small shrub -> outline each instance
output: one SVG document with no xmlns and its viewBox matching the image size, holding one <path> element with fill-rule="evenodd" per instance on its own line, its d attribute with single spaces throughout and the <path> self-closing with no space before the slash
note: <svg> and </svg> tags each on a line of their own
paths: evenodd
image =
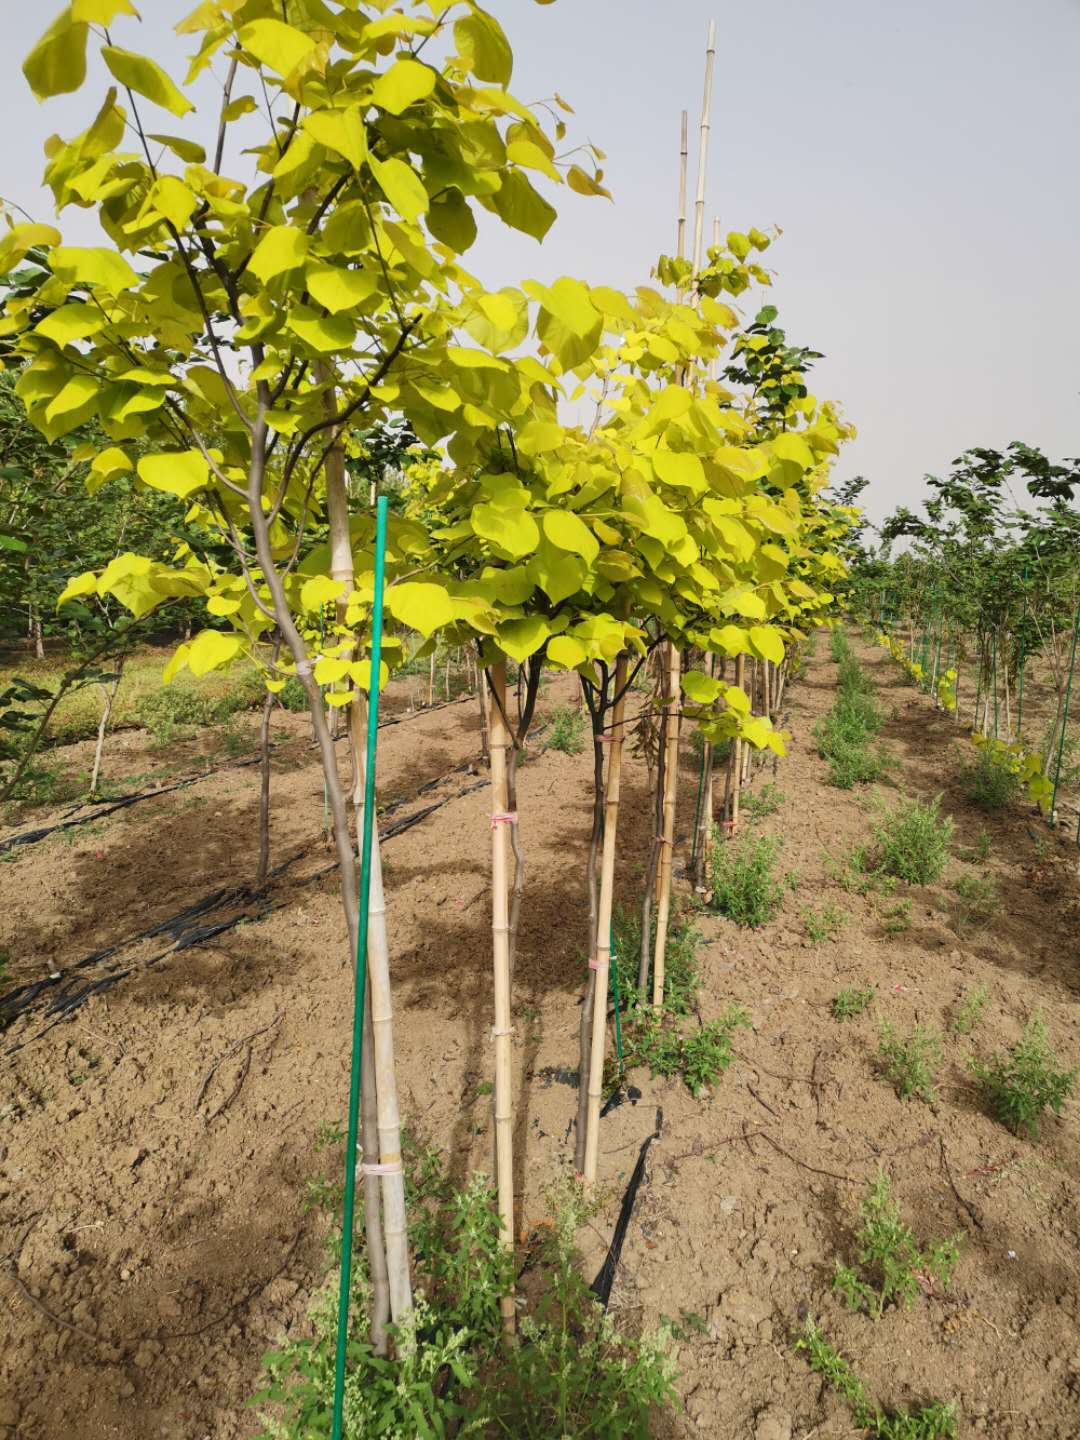
<svg viewBox="0 0 1080 1440">
<path fill-rule="evenodd" d="M 1001 904 L 996 883 L 991 875 L 966 873 L 962 875 L 954 882 L 953 925 L 958 934 L 974 928 L 982 928 L 989 924 L 1001 910 Z"/>
<path fill-rule="evenodd" d="M 736 1029 L 751 1026 L 750 1016 L 742 1007 L 732 1006 L 719 1019 L 702 1025 L 700 1029 L 686 1034 L 650 1009 L 639 1010 L 627 1031 L 627 1063 L 647 1065 L 654 1075 L 682 1079 L 694 1097 L 724 1074 L 734 1059 L 733 1036 Z"/>
<path fill-rule="evenodd" d="M 807 935 L 812 944 L 818 944 L 837 937 L 846 923 L 847 916 L 836 906 L 827 902 L 818 909 L 807 907 L 802 910 L 802 918 Z"/>
<path fill-rule="evenodd" d="M 986 810 L 999 810 L 1016 803 L 1024 791 L 1016 761 L 1008 753 L 988 744 L 979 747 L 973 760 L 961 768 L 960 781 L 965 794 L 973 803 Z"/>
<path fill-rule="evenodd" d="M 909 1227 L 901 1221 L 899 1205 L 891 1198 L 889 1180 L 879 1172 L 860 1205 L 862 1223 L 857 1235 L 857 1258 L 866 1275 L 866 1280 L 853 1268 L 836 1263 L 833 1286 L 853 1310 L 865 1309 L 875 1319 L 880 1318 L 887 1304 L 896 1303 L 908 1308 L 919 1293 L 932 1293 L 935 1282 L 947 1289 L 958 1257 L 960 1234 L 931 1245 L 925 1252 L 919 1248 Z"/>
<path fill-rule="evenodd" d="M 937 1099 L 933 1084 L 942 1056 L 939 1033 L 932 1027 L 918 1024 L 905 1036 L 901 1036 L 886 1019 L 879 1024 L 879 1061 L 883 1078 L 892 1083 L 899 1097 L 903 1099 L 915 1097 L 932 1104 Z"/>
<path fill-rule="evenodd" d="M 766 783 L 757 794 L 753 791 L 743 792 L 741 799 L 741 807 L 751 819 L 756 821 L 776 813 L 781 807 L 786 797 L 774 783 Z"/>
<path fill-rule="evenodd" d="M 873 828 L 875 845 L 873 855 L 874 868 L 909 884 L 926 885 L 939 879 L 948 861 L 954 826 L 951 818 L 940 816 L 939 799 L 927 802 L 914 799 L 901 801 L 895 809 L 885 812 Z"/>
<path fill-rule="evenodd" d="M 855 1425 L 871 1440 L 957 1440 L 958 1433 L 956 1407 L 952 1404 L 933 1401 L 914 1410 L 904 1407 L 888 1410 L 872 1402 L 864 1383 L 848 1363 L 831 1344 L 812 1319 L 806 1321 L 802 1337 L 796 1343 L 796 1349 L 806 1351 L 811 1369 L 825 1380 L 849 1406 Z"/>
<path fill-rule="evenodd" d="M 285 710 L 294 713 L 306 713 L 309 708 L 309 703 L 307 693 L 300 679 L 294 675 L 290 675 L 286 680 L 281 690 L 278 694 L 278 699 Z"/>
<path fill-rule="evenodd" d="M 961 999 L 958 1004 L 950 1027 L 955 1034 L 970 1034 L 980 1022 L 990 997 L 987 987 L 979 986 Z"/>
<path fill-rule="evenodd" d="M 550 717 L 549 747 L 569 755 L 579 754 L 584 747 L 584 737 L 586 726 L 586 717 L 580 709 L 574 706 L 563 704 L 553 708 Z"/>
<path fill-rule="evenodd" d="M 780 908 L 783 895 L 783 883 L 772 873 L 781 845 L 775 837 L 746 835 L 727 841 L 722 840 L 716 829 L 708 859 L 708 877 L 712 908 L 742 926 L 756 928 L 773 918 Z"/>
<path fill-rule="evenodd" d="M 864 1012 L 872 1001 L 876 992 L 876 987 L 872 986 L 863 989 L 851 988 L 838 992 L 831 1002 L 831 1013 L 834 1019 L 843 1020 L 856 1017 Z"/>
<path fill-rule="evenodd" d="M 1072 1093 L 1079 1068 L 1062 1071 L 1040 1015 L 1036 1014 L 1024 1028 L 1020 1038 L 1009 1052 L 996 1054 L 986 1064 L 972 1059 L 971 1067 L 995 1117 L 1015 1133 L 1033 1138 L 1037 1137 L 1039 1116 L 1048 1108 L 1060 1114 L 1064 1102 Z"/>
</svg>

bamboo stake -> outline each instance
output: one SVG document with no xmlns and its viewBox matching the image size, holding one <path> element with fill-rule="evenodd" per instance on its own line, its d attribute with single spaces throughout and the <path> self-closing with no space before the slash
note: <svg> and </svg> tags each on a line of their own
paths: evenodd
<svg viewBox="0 0 1080 1440">
<path fill-rule="evenodd" d="M 501 1243 L 510 1250 L 513 1246 L 514 1228 L 512 1146 L 512 1077 L 508 867 L 508 831 L 507 754 L 512 744 L 505 719 L 506 699 L 506 662 L 500 658 L 490 671 L 491 699 L 489 721 L 492 810 L 492 914 L 494 982 L 494 1120 L 496 1177 L 499 1213 L 502 1224 Z M 516 1329 L 513 1291 L 499 1298 L 503 1329 L 510 1334 Z"/>
<path fill-rule="evenodd" d="M 677 242 L 676 253 L 679 258 L 684 258 L 686 251 L 686 212 L 688 157 L 688 113 L 684 109 L 681 113 L 681 135 L 679 181 L 679 207 L 677 219 Z"/>
<path fill-rule="evenodd" d="M 596 937 L 595 970 L 585 1152 L 583 1179 L 587 1188 L 595 1184 L 597 1173 L 609 978 L 614 880 L 624 729 L 625 696 L 627 663 L 625 656 L 620 656 L 615 671 L 615 702 L 613 707 L 605 801 L 603 851 Z"/>
<path fill-rule="evenodd" d="M 663 812 L 663 825 L 659 862 L 656 934 L 653 964 L 653 1007 L 658 1010 L 662 1009 L 664 993 L 666 945 L 670 913 L 673 850 L 678 778 L 678 752 L 680 732 L 680 703 L 681 655 L 673 640 L 669 639 L 667 648 L 666 695 L 667 723 Z"/>
<path fill-rule="evenodd" d="M 706 59 L 704 88 L 700 123 L 697 189 L 695 208 L 693 271 L 695 278 L 700 269 L 704 232 L 705 199 L 712 86 L 715 53 L 716 21 L 711 19 L 709 26 Z"/>
<path fill-rule="evenodd" d="M 381 1239 L 375 1255 L 369 1257 L 387 1291 L 386 1302 L 393 1323 L 401 1323 L 412 1309 L 399 1112 L 393 1037 L 393 1013 L 380 846 L 377 817 L 373 823 L 368 932 L 367 994 L 362 1097 L 364 1163 L 383 1166 L 380 1184 L 364 1184 L 365 1219 L 377 1220 Z M 345 626 L 348 598 L 355 585 L 349 518 L 349 505 L 343 448 L 336 444 L 327 455 L 325 469 L 331 553 L 331 576 L 345 586 L 337 604 L 337 623 Z M 353 804 L 358 836 L 364 834 L 364 802 L 366 771 L 364 748 L 365 719 L 363 702 L 357 697 L 349 707 L 349 735 L 353 781 Z M 369 1252 L 374 1241 L 369 1227 Z"/>
</svg>

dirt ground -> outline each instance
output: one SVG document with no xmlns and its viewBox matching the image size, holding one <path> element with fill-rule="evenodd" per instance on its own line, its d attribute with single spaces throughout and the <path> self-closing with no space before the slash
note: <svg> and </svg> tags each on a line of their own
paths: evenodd
<svg viewBox="0 0 1080 1440">
<path fill-rule="evenodd" d="M 803 1316 L 814 1315 L 882 1402 L 957 1400 L 963 1435 L 1068 1440 L 1080 1434 L 1080 1158 L 1073 1101 L 1033 1142 L 1017 1139 L 984 1113 L 965 1062 L 1013 1041 L 1030 1013 L 1041 1009 L 1062 1058 L 1080 1062 L 1080 892 L 1076 850 L 1025 810 L 987 818 L 965 804 L 955 776 L 966 747 L 951 721 L 903 681 L 885 653 L 857 644 L 891 717 L 882 735 L 905 793 L 942 794 L 961 853 L 985 828 L 1004 910 L 989 928 L 957 930 L 948 882 L 913 891 L 910 929 L 887 933 L 883 897 L 845 892 L 832 864 L 868 835 L 876 795 L 828 789 L 809 731 L 836 691 L 824 642 L 786 702 L 793 743 L 774 780 L 786 799 L 761 828 L 783 837 L 782 869 L 796 878 L 777 919 L 756 932 L 701 916 L 705 1020 L 737 1001 L 752 1013 L 730 1071 L 706 1098 L 636 1071 L 641 1099 L 609 1113 L 600 1144 L 605 1206 L 581 1235 L 585 1273 L 598 1269 L 639 1146 L 663 1110 L 612 1295 L 612 1310 L 630 1328 L 682 1317 L 678 1411 L 659 1433 L 733 1440 L 834 1440 L 854 1433 L 849 1417 L 792 1347 Z M 253 918 L 147 964 L 171 945 L 169 934 L 127 940 L 255 870 L 256 771 L 220 763 L 205 778 L 3 855 L 0 948 L 9 954 L 7 989 L 62 974 L 4 1033 L 0 1095 L 0 1241 L 6 1341 L 0 1353 L 0 1430 L 27 1440 L 243 1440 L 259 1427 L 248 1407 L 265 1349 L 300 1328 L 325 1271 L 320 1222 L 303 1208 L 305 1180 L 320 1169 L 315 1129 L 344 1114 L 350 982 L 334 876 L 322 837 L 322 784 L 301 716 L 275 719 L 273 863 L 293 862 L 275 878 L 265 916 L 241 893 L 203 914 Z M 404 716 L 381 734 L 379 763 L 386 824 L 447 801 L 385 844 L 403 1117 L 419 1135 L 442 1144 L 457 1175 L 490 1161 L 490 1103 L 476 1091 L 490 1070 L 489 801 L 479 773 L 475 702 Z M 521 769 L 519 805 L 529 868 L 516 981 L 517 1168 L 523 1222 L 543 1213 L 543 1186 L 570 1163 L 576 1091 L 551 1073 L 575 1062 L 586 921 L 582 878 L 590 757 L 545 750 Z M 829 1288 L 835 1260 L 851 1261 L 859 1197 L 880 1166 L 920 1239 L 965 1234 L 953 1288 L 877 1321 L 845 1312 Z M 877 1019 L 946 1025 L 959 997 L 981 984 L 991 993 L 984 1021 L 969 1038 L 946 1035 L 939 1103 L 902 1102 L 874 1073 Z M 632 902 L 651 835 L 645 766 L 637 760 L 626 774 L 619 889 Z M 71 966 L 112 944 L 119 949 L 81 974 L 121 977 L 47 1029 L 49 996 L 77 993 Z M 801 913 L 829 901 L 847 918 L 839 937 L 812 946 Z M 877 985 L 869 1013 L 841 1025 L 828 1012 L 838 988 Z M 171 776 L 198 774 L 208 752 L 202 740 L 167 755 Z M 122 766 L 141 775 L 166 765 L 132 732 Z M 679 854 L 686 855 L 695 776 L 684 765 Z M 562 681 L 547 690 L 541 711 L 564 694 Z"/>
</svg>

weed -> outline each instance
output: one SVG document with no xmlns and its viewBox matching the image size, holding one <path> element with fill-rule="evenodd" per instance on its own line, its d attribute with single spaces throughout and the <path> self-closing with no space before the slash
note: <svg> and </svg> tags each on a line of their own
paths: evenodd
<svg viewBox="0 0 1080 1440">
<path fill-rule="evenodd" d="M 831 1013 L 834 1019 L 843 1020 L 861 1015 L 868 1007 L 872 1001 L 876 992 L 876 987 L 870 986 L 862 990 L 851 988 L 838 992 L 831 1002 Z"/>
<path fill-rule="evenodd" d="M 553 1198 L 553 1224 L 544 1227 L 531 1260 L 539 1298 L 520 1322 L 521 1346 L 504 1346 L 498 1300 L 512 1283 L 514 1258 L 502 1243 L 500 1221 L 487 1180 L 477 1174 L 460 1191 L 452 1185 L 437 1154 L 406 1144 L 406 1189 L 414 1251 L 415 1307 L 406 1324 L 391 1327 L 393 1360 L 374 1356 L 366 1334 L 369 1284 L 362 1237 L 358 1237 L 345 1401 L 345 1440 L 370 1436 L 511 1434 L 526 1440 L 554 1435 L 612 1440 L 648 1440 L 654 1408 L 668 1405 L 674 1397 L 667 1331 L 633 1340 L 620 1335 L 577 1271 L 573 1237 L 586 1212 L 578 1190 L 567 1184 Z M 275 1406 L 276 1418 L 264 1414 L 261 1440 L 294 1440 L 329 1432 L 337 1329 L 336 1276 L 332 1276 L 312 1314 L 312 1338 L 291 1340 L 265 1357 L 266 1383 L 251 1403 Z"/>
<path fill-rule="evenodd" d="M 187 684 L 176 683 L 141 695 L 136 706 L 136 719 L 149 730 L 156 741 L 164 745 L 189 734 L 197 728 L 222 723 L 241 710 L 249 708 L 259 699 L 251 683 L 239 684 L 221 693 Z"/>
<path fill-rule="evenodd" d="M 586 726 L 586 718 L 583 712 L 575 706 L 565 704 L 554 707 L 550 715 L 550 731 L 548 741 L 549 746 L 568 755 L 579 754 L 584 747 L 584 737 Z"/>
<path fill-rule="evenodd" d="M 955 898 L 953 905 L 953 926 L 957 933 L 962 933 L 970 929 L 986 927 L 1000 911 L 1001 904 L 996 883 L 992 876 L 985 874 L 964 873 L 952 885 Z"/>
<path fill-rule="evenodd" d="M 855 1269 L 836 1263 L 833 1285 L 852 1310 L 864 1309 L 875 1319 L 880 1318 L 887 1304 L 896 1303 L 908 1308 L 919 1293 L 932 1293 L 935 1283 L 947 1289 L 958 1257 L 959 1234 L 931 1245 L 924 1251 L 919 1248 L 909 1227 L 901 1221 L 899 1206 L 892 1198 L 888 1178 L 880 1171 L 860 1205 L 862 1224 L 857 1234 L 857 1259 L 870 1281 L 863 1279 Z"/>
<path fill-rule="evenodd" d="M 673 917 L 669 927 L 665 956 L 664 1009 L 671 1014 L 680 1017 L 691 1014 L 697 1006 L 701 987 L 697 950 L 702 938 L 701 932 L 681 914 Z M 620 997 L 626 1011 L 649 1003 L 651 996 L 641 996 L 636 987 L 637 959 L 641 952 L 641 931 L 640 912 L 616 906 L 613 919 L 613 952 L 619 966 Z M 650 927 L 650 954 L 655 941 L 655 914 Z"/>
<path fill-rule="evenodd" d="M 1017 1134 L 1035 1138 L 1038 1132 L 1038 1120 L 1046 1108 L 1060 1114 L 1064 1102 L 1072 1093 L 1079 1067 L 1062 1071 L 1040 1014 L 1035 1014 L 1025 1027 L 1018 1041 L 1009 1052 L 996 1054 L 985 1064 L 973 1059 L 971 1068 L 996 1118 Z"/>
<path fill-rule="evenodd" d="M 961 785 L 966 795 L 973 803 L 986 810 L 998 810 L 1014 804 L 1021 796 L 1023 788 L 1018 765 L 1009 753 L 989 744 L 979 747 L 973 759 L 961 768 L 959 776 Z"/>
<path fill-rule="evenodd" d="M 827 902 L 818 909 L 806 906 L 802 911 L 802 918 L 807 935 L 811 943 L 815 945 L 837 937 L 846 923 L 847 916 L 833 904 Z"/>
<path fill-rule="evenodd" d="M 741 798 L 741 806 L 751 820 L 756 821 L 776 813 L 782 806 L 786 797 L 774 783 L 766 783 L 758 794 L 751 791 L 744 792 Z"/>
<path fill-rule="evenodd" d="M 285 710 L 295 713 L 303 713 L 308 711 L 309 705 L 307 693 L 300 679 L 293 674 L 287 678 L 281 690 L 278 694 L 278 699 Z"/>
<path fill-rule="evenodd" d="M 969 1035 L 980 1022 L 990 997 L 987 987 L 980 985 L 959 1000 L 950 1028 L 956 1034 Z"/>
<path fill-rule="evenodd" d="M 991 842 L 990 837 L 986 829 L 982 827 L 973 845 L 966 848 L 961 857 L 970 863 L 979 864 L 983 863 L 989 858 L 991 851 Z"/>
<path fill-rule="evenodd" d="M 744 927 L 759 927 L 774 917 L 780 907 L 783 895 L 783 885 L 772 873 L 781 843 L 774 837 L 746 835 L 726 841 L 721 839 L 719 830 L 715 830 L 708 858 L 708 877 L 712 908 Z"/>
<path fill-rule="evenodd" d="M 899 934 L 904 933 L 911 928 L 912 920 L 912 901 L 908 898 L 903 898 L 882 912 L 883 928 L 886 934 Z"/>
<path fill-rule="evenodd" d="M 856 1426 L 872 1440 L 958 1440 L 956 1408 L 953 1404 L 933 1401 L 915 1410 L 904 1407 L 888 1410 L 872 1402 L 864 1383 L 812 1320 L 807 1320 L 802 1336 L 796 1343 L 796 1349 L 806 1351 L 811 1370 L 820 1375 L 848 1404 Z"/>
<path fill-rule="evenodd" d="M 933 1027 L 918 1024 L 905 1036 L 901 1036 L 886 1019 L 879 1023 L 879 1060 L 883 1078 L 892 1083 L 901 1099 L 916 1097 L 927 1103 L 934 1103 L 937 1097 L 933 1087 L 936 1072 L 942 1058 L 940 1036 Z"/>
<path fill-rule="evenodd" d="M 734 1058 L 732 1039 L 736 1029 L 751 1026 L 750 1016 L 742 1007 L 732 1006 L 717 1020 L 703 1024 L 698 1030 L 686 1034 L 650 1009 L 637 1010 L 633 1021 L 627 1028 L 627 1064 L 646 1064 L 655 1076 L 681 1077 L 694 1097 L 725 1073 Z"/>
<path fill-rule="evenodd" d="M 893 809 L 885 812 L 873 827 L 874 842 L 873 867 L 884 873 L 910 884 L 926 885 L 939 879 L 948 860 L 954 828 L 952 818 L 940 816 L 938 799 L 926 802 L 915 799 L 903 800 Z"/>
</svg>

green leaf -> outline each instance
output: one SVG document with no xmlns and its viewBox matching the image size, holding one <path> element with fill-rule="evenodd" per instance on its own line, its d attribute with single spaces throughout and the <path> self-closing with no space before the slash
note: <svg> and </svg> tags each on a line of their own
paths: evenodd
<svg viewBox="0 0 1080 1440">
<path fill-rule="evenodd" d="M 48 263 L 58 278 L 69 284 L 78 282 L 101 287 L 116 295 L 137 285 L 140 279 L 126 260 L 115 251 L 102 247 L 61 247 L 52 250 L 48 257 Z"/>
<path fill-rule="evenodd" d="M 695 495 L 703 493 L 708 487 L 701 461 L 696 454 L 688 452 L 675 452 L 668 450 L 657 450 L 653 456 L 653 466 L 658 479 L 670 486 L 689 490 Z"/>
<path fill-rule="evenodd" d="M 783 662 L 785 650 L 783 638 L 777 629 L 765 626 L 752 626 L 749 631 L 750 641 L 760 658 L 778 665 Z"/>
<path fill-rule="evenodd" d="M 92 495 L 116 475 L 131 472 L 134 468 L 128 455 L 118 447 L 108 447 L 96 455 L 92 461 L 86 483 L 87 492 Z"/>
<path fill-rule="evenodd" d="M 140 479 L 153 488 L 186 499 L 195 492 L 206 487 L 209 481 L 209 466 L 201 453 L 195 450 L 143 456 L 138 462 L 137 471 Z"/>
<path fill-rule="evenodd" d="M 317 45 L 312 37 L 290 25 L 275 19 L 260 19 L 243 26 L 239 32 L 240 45 L 253 57 L 282 77 L 288 77 Z"/>
<path fill-rule="evenodd" d="M 106 323 L 106 318 L 96 306 L 74 303 L 63 306 L 47 315 L 35 328 L 34 333 L 41 335 L 62 347 L 75 341 L 85 339 L 103 329 Z"/>
<path fill-rule="evenodd" d="M 147 138 L 166 147 L 179 158 L 190 164 L 203 164 L 206 159 L 206 151 L 202 145 L 194 141 L 181 137 L 164 134 L 149 134 Z M 255 108 L 252 100 L 250 108 Z"/>
<path fill-rule="evenodd" d="M 455 616 L 450 597 L 444 587 L 434 583 L 408 581 L 390 586 L 385 592 L 385 604 L 390 613 L 408 627 L 428 637 L 436 630 L 452 623 Z"/>
<path fill-rule="evenodd" d="M 77 374 L 70 379 L 53 398 L 46 407 L 45 418 L 50 424 L 79 410 L 95 399 L 102 387 L 93 375 Z"/>
<path fill-rule="evenodd" d="M 306 611 L 317 611 L 321 606 L 335 602 L 344 592 L 344 581 L 334 579 L 326 575 L 317 575 L 305 581 L 301 588 L 301 606 Z"/>
<path fill-rule="evenodd" d="M 252 254 L 248 267 L 263 283 L 302 264 L 307 256 L 310 243 L 309 235 L 291 225 L 276 225 L 265 232 Z"/>
<path fill-rule="evenodd" d="M 428 66 L 407 58 L 397 60 L 391 67 L 376 79 L 372 93 L 372 101 L 377 107 L 394 115 L 399 115 L 411 105 L 431 94 L 435 86 L 436 72 Z"/>
<path fill-rule="evenodd" d="M 26 223 L 13 226 L 0 239 L 0 275 L 6 274 L 21 261 L 29 250 L 36 246 L 57 246 L 61 239 L 60 232 L 53 227 L 35 223 Z"/>
<path fill-rule="evenodd" d="M 58 609 L 69 600 L 97 593 L 98 579 L 96 574 L 91 571 L 86 572 L 69 582 L 58 598 L 56 608 Z"/>
<path fill-rule="evenodd" d="M 119 15 L 129 15 L 139 18 L 138 13 L 130 0 L 72 0 L 71 16 L 74 21 L 107 26 Z"/>
<path fill-rule="evenodd" d="M 33 94 L 40 100 L 53 96 L 77 91 L 85 81 L 88 26 L 84 23 L 73 23 L 70 11 L 65 11 L 48 29 L 30 52 L 22 66 L 23 72 Z"/>
<path fill-rule="evenodd" d="M 500 188 L 490 198 L 491 207 L 507 225 L 542 241 L 556 218 L 556 211 L 532 186 L 527 178 L 520 170 L 514 169 L 503 174 Z"/>
<path fill-rule="evenodd" d="M 378 289 L 378 277 L 373 270 L 346 269 L 331 265 L 318 264 L 309 262 L 306 274 L 307 287 L 313 298 L 321 305 L 334 314 L 354 307 L 370 297 Z"/>
<path fill-rule="evenodd" d="M 183 231 L 198 205 L 197 198 L 191 189 L 176 177 L 167 175 L 159 178 L 152 187 L 149 196 L 150 204 L 157 212 L 168 220 L 177 231 Z"/>
<path fill-rule="evenodd" d="M 497 629 L 496 642 L 501 650 L 512 659 L 521 663 L 541 648 L 552 632 L 549 624 L 542 616 L 529 616 L 520 619 L 503 622 Z"/>
<path fill-rule="evenodd" d="M 290 313 L 287 323 L 288 329 L 313 350 L 324 354 L 352 348 L 356 334 L 354 323 L 344 315 L 323 316 L 311 307 L 297 306 Z"/>
<path fill-rule="evenodd" d="M 100 50 L 107 67 L 120 84 L 141 95 L 175 115 L 182 116 L 195 108 L 162 68 L 149 58 L 117 47 L 106 45 Z"/>
<path fill-rule="evenodd" d="M 540 533 L 535 521 L 524 509 L 505 508 L 491 504 L 481 503 L 473 508 L 470 519 L 475 534 L 487 540 L 508 557 L 516 559 L 533 553 L 539 543 Z"/>
<path fill-rule="evenodd" d="M 590 565 L 594 562 L 599 552 L 599 544 L 591 531 L 574 512 L 559 510 L 550 510 L 543 513 L 542 522 L 545 536 L 554 545 L 560 549 L 579 555 Z"/>
<path fill-rule="evenodd" d="M 304 121 L 304 128 L 315 141 L 339 154 L 349 162 L 355 170 L 360 170 L 368 154 L 367 138 L 361 106 L 353 106 L 345 110 L 319 110 L 308 115 Z"/>
<path fill-rule="evenodd" d="M 213 630 L 203 630 L 192 641 L 187 656 L 187 664 L 194 675 L 201 676 L 233 659 L 240 651 L 242 644 L 241 638 L 234 634 L 228 634 Z"/>
<path fill-rule="evenodd" d="M 27 543 L 16 537 L 4 534 L 0 534 L 0 548 L 19 553 L 26 553 L 30 548 Z"/>
<path fill-rule="evenodd" d="M 429 208 L 429 198 L 423 183 L 410 166 L 403 161 L 394 157 L 380 162 L 373 157 L 369 161 L 369 166 L 386 198 L 399 214 L 409 222 L 413 222 Z"/>
<path fill-rule="evenodd" d="M 475 6 L 471 14 L 457 20 L 454 25 L 454 39 L 460 57 L 467 62 L 473 74 L 480 80 L 490 80 L 502 85 L 508 85 L 512 75 L 513 59 L 511 47 L 501 27 L 493 17 Z"/>
<path fill-rule="evenodd" d="M 561 635 L 550 639 L 547 650 L 547 659 L 551 664 L 563 666 L 567 669 L 574 669 L 588 660 L 588 652 L 581 642 L 571 636 Z"/>
<path fill-rule="evenodd" d="M 433 236 L 458 254 L 464 254 L 475 241 L 477 234 L 477 225 L 471 209 L 461 192 L 452 188 L 431 201 L 427 215 L 427 226 Z"/>
<path fill-rule="evenodd" d="M 521 139 L 509 143 L 507 150 L 507 157 L 510 162 L 521 167 L 538 171 L 557 183 L 561 183 L 562 178 L 546 151 L 533 141 Z"/>
<path fill-rule="evenodd" d="M 701 672 L 691 670 L 683 673 L 681 682 L 683 691 L 692 702 L 703 705 L 712 704 L 719 696 L 723 687 L 720 681 Z"/>
</svg>

